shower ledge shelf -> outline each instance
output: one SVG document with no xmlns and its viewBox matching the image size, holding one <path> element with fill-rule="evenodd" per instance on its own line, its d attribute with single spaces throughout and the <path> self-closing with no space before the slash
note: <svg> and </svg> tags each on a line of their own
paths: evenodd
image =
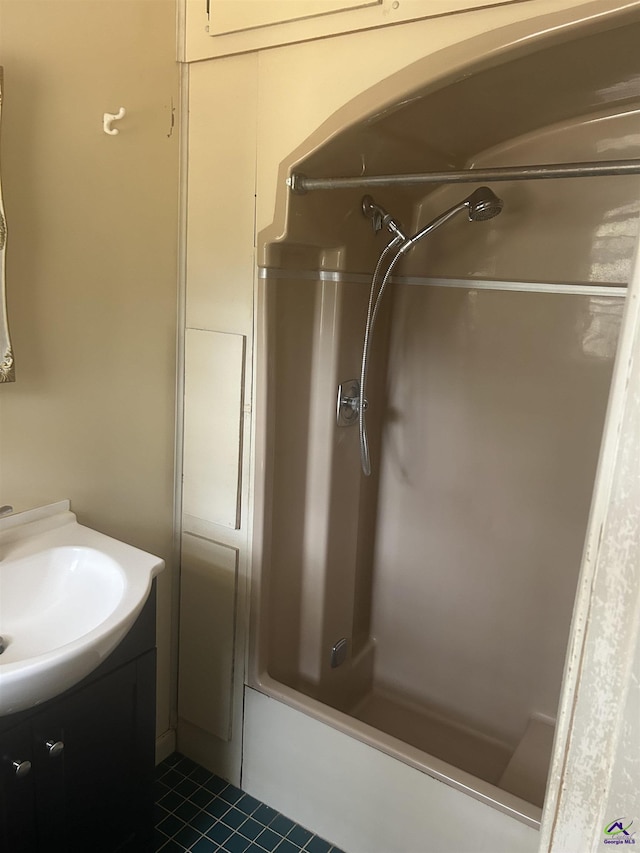
<svg viewBox="0 0 640 853">
<path fill-rule="evenodd" d="M 594 296 L 623 297 L 627 295 L 627 285 L 614 282 L 580 282 L 572 283 L 498 280 L 490 279 L 469 279 L 413 276 L 391 276 L 391 283 L 419 286 L 458 288 L 476 290 L 491 290 L 536 293 Z M 343 283 L 370 284 L 371 274 L 329 270 L 292 269 L 268 267 L 260 267 L 259 272 L 260 279 L 317 281 Z"/>
</svg>

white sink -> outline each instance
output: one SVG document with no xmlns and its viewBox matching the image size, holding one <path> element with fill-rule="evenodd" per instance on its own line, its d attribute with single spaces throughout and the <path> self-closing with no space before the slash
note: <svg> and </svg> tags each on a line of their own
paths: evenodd
<svg viewBox="0 0 640 853">
<path fill-rule="evenodd" d="M 117 645 L 133 624 L 148 597 L 153 579 L 165 566 L 161 559 L 79 524 L 66 501 L 0 519 L 0 636 L 4 650 L 0 655 L 0 716 L 33 707 L 63 692 L 92 672 Z"/>
</svg>

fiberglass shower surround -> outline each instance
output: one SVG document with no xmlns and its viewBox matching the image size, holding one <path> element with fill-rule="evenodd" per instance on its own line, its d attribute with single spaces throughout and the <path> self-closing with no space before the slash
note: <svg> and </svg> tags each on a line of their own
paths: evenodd
<svg viewBox="0 0 640 853">
<path fill-rule="evenodd" d="M 541 824 L 572 615 L 638 224 L 639 176 L 638 5 L 632 22 L 558 32 L 487 59 L 484 34 L 477 68 L 472 53 L 451 55 L 457 64 L 448 76 L 434 79 L 431 58 L 348 103 L 289 155 L 290 179 L 279 191 L 275 217 L 259 235 L 260 391 L 264 460 L 259 605 L 252 686 L 273 698 L 288 742 L 292 719 L 310 720 L 323 745 L 314 770 L 333 798 L 335 775 L 351 780 L 349 743 L 331 729 L 358 741 L 359 754 L 386 761 L 383 772 L 369 772 L 375 803 L 395 787 L 404 767 L 413 768 L 403 801 L 420 785 L 421 803 L 432 804 L 423 835 L 435 850 L 446 847 L 465 807 L 489 806 L 482 819 L 504 821 L 504 838 L 487 832 L 483 850 L 514 850 L 512 817 L 532 830 Z M 464 196 L 485 186 L 504 199 L 503 215 L 483 225 L 453 214 Z M 364 851 L 392 849 L 368 812 L 347 847 Z M 300 737 L 294 751 L 310 767 L 315 753 Z M 451 848 L 468 849 L 468 833 Z M 441 796 L 451 796 L 451 810 L 443 809 Z M 419 849 L 413 838 L 396 847 Z"/>
<path fill-rule="evenodd" d="M 371 473 L 371 463 L 366 421 L 366 411 L 368 404 L 366 389 L 370 350 L 375 322 L 384 293 L 394 267 L 417 243 L 458 214 L 466 210 L 469 222 L 480 222 L 494 218 L 502 211 L 503 201 L 495 195 L 490 188 L 484 186 L 475 190 L 472 194 L 431 221 L 413 236 L 408 237 L 397 222 L 367 194 L 362 200 L 362 213 L 371 219 L 374 233 L 385 227 L 393 236 L 389 244 L 382 250 L 372 277 L 364 335 L 359 385 L 357 391 L 357 398 L 353 405 L 357 408 L 358 418 L 360 454 L 362 472 L 369 477 Z"/>
</svg>

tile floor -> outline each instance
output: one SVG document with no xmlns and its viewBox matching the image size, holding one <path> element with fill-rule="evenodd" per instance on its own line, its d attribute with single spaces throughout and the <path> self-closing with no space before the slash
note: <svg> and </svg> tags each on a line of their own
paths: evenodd
<svg viewBox="0 0 640 853">
<path fill-rule="evenodd" d="M 317 836 L 276 811 L 219 778 L 176 752 L 156 768 L 156 787 L 155 850 L 161 853 L 261 853 L 344 853 L 329 842 Z"/>
</svg>

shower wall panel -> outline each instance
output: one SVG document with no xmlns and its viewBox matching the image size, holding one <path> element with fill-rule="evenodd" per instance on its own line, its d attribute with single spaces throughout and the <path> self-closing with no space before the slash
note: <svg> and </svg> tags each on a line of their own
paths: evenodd
<svg viewBox="0 0 640 853">
<path fill-rule="evenodd" d="M 277 279 L 276 274 L 265 282 L 272 353 L 269 371 L 272 377 L 270 409 L 272 442 L 268 458 L 273 480 L 270 504 L 271 560 L 268 595 L 271 616 L 267 630 L 269 674 L 334 706 L 347 709 L 370 687 L 372 658 L 370 641 L 371 575 L 377 488 L 364 488 L 359 468 L 357 427 L 336 428 L 336 404 L 339 384 L 358 377 L 361 339 L 350 331 L 364 325 L 367 284 L 309 280 L 295 277 Z M 348 651 L 346 663 L 338 667 L 331 666 L 331 650 L 336 643 L 346 638 Z M 380 322 L 381 351 L 372 364 L 375 369 L 384 359 L 388 328 L 388 311 Z M 382 371 L 377 369 L 377 399 L 383 397 Z M 372 445 L 379 449 L 380 429 L 372 429 Z"/>
<path fill-rule="evenodd" d="M 505 200 L 504 210 L 498 219 L 471 227 L 461 217 L 433 235 L 433 239 L 423 242 L 409 257 L 404 270 L 420 275 L 545 282 L 603 282 L 627 284 L 638 228 L 640 209 L 640 178 L 627 176 L 573 180 L 568 179 L 495 183 L 492 188 Z M 640 111 L 637 102 L 625 104 L 624 111 L 603 111 L 590 116 L 556 123 L 501 144 L 473 158 L 472 164 L 475 169 L 541 163 L 555 163 L 640 158 Z M 416 223 L 423 224 L 440 211 L 464 197 L 466 190 L 458 185 L 440 188 L 425 198 L 416 208 Z"/>
<path fill-rule="evenodd" d="M 388 374 L 388 395 L 381 463 L 374 580 L 373 634 L 377 642 L 376 685 L 447 712 L 448 716 L 515 743 L 520 738 L 533 711 L 555 717 L 567 639 L 623 301 L 619 298 L 474 290 L 403 285 L 396 288 Z"/>
</svg>

